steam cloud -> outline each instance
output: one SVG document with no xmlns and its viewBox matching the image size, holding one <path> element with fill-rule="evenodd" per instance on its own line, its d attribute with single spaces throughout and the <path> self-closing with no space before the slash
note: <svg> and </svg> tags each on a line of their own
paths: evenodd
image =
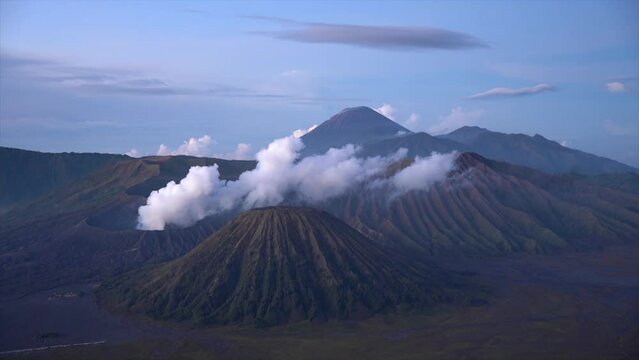
<svg viewBox="0 0 639 360">
<path fill-rule="evenodd" d="M 358 185 L 383 173 L 389 165 L 406 156 L 406 149 L 401 149 L 392 155 L 363 158 L 356 157 L 359 148 L 350 144 L 338 149 L 334 148 L 321 155 L 311 156 L 295 162 L 304 146 L 301 139 L 292 135 L 274 141 L 256 154 L 257 165 L 254 170 L 242 173 L 237 181 L 220 182 L 217 165 L 206 167 L 192 167 L 186 177 L 178 183 L 171 182 L 165 187 L 151 193 L 145 205 L 139 208 L 138 228 L 146 230 L 162 230 L 169 224 L 188 226 L 210 215 L 237 208 L 248 209 L 255 207 L 277 205 L 287 199 L 313 205 L 341 195 Z M 393 194 L 400 195 L 411 190 L 426 189 L 435 182 L 443 179 L 452 168 L 456 153 L 441 155 L 437 154 L 424 158 L 417 158 L 413 164 L 389 178 L 382 178 L 372 181 L 378 186 L 389 186 Z"/>
<path fill-rule="evenodd" d="M 207 167 L 197 166 L 191 167 L 186 177 L 177 184 L 173 181 L 169 182 L 164 188 L 152 192 L 147 200 L 147 204 L 139 208 L 139 228 L 153 230 L 163 230 L 167 222 L 182 226 L 187 226 L 206 216 L 208 209 L 206 205 L 208 200 L 215 190 L 221 187 L 217 165 Z"/>
<path fill-rule="evenodd" d="M 454 161 L 458 154 L 455 152 L 444 154 L 433 153 L 430 157 L 416 157 L 415 161 L 412 165 L 405 168 L 400 171 L 388 180 L 391 184 L 394 190 L 394 195 L 397 196 L 413 190 L 428 188 L 437 182 L 443 180 L 446 176 L 454 167 Z"/>
</svg>

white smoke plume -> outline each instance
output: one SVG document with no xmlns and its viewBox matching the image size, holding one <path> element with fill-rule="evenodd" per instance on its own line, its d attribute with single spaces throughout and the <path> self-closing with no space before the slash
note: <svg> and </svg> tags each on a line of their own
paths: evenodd
<svg viewBox="0 0 639 360">
<path fill-rule="evenodd" d="M 138 221 L 141 229 L 158 230 L 164 229 L 167 223 L 175 224 L 181 226 L 187 226 L 207 215 L 209 198 L 220 186 L 219 174 L 217 165 L 207 167 L 197 166 L 191 167 L 186 177 L 177 184 L 173 181 L 169 182 L 165 187 L 151 193 L 145 206 L 141 206 L 138 211 L 139 215 Z"/>
<path fill-rule="evenodd" d="M 350 144 L 338 149 L 331 149 L 323 155 L 312 156 L 296 161 L 304 145 L 301 139 L 292 135 L 274 141 L 266 148 L 259 151 L 256 156 L 258 162 L 255 169 L 242 173 L 237 181 L 220 182 L 217 167 L 193 167 L 185 178 L 178 184 L 171 182 L 165 188 L 152 192 L 145 205 L 139 208 L 138 228 L 146 230 L 163 230 L 168 223 L 186 227 L 205 217 L 222 211 L 240 208 L 245 209 L 280 204 L 286 199 L 292 199 L 307 204 L 317 204 L 340 195 L 385 171 L 389 165 L 406 156 L 406 149 L 401 149 L 394 154 L 382 157 L 358 158 L 356 154 L 359 148 Z M 415 163 L 401 171 L 389 179 L 384 180 L 384 184 L 390 186 L 397 193 L 427 188 L 434 182 L 444 178 L 453 165 L 454 155 L 434 155 L 427 158 L 417 158 Z M 433 174 L 429 172 L 443 172 L 440 174 Z"/>
<path fill-rule="evenodd" d="M 393 188 L 393 195 L 397 196 L 413 190 L 426 189 L 435 183 L 444 180 L 446 176 L 454 167 L 454 161 L 458 155 L 457 151 L 445 154 L 432 153 L 430 157 L 416 157 L 414 163 L 398 172 L 388 180 Z"/>
<path fill-rule="evenodd" d="M 257 153 L 256 158 L 258 162 L 255 169 L 241 174 L 237 182 L 231 183 L 229 187 L 231 191 L 231 197 L 237 201 L 243 198 L 243 207 L 248 208 L 259 206 L 275 205 L 283 201 L 285 194 L 289 189 L 293 183 L 292 170 L 299 151 L 304 147 L 302 140 L 293 136 L 278 139 L 269 144 L 267 148 L 262 150 Z"/>
<path fill-rule="evenodd" d="M 341 148 L 328 150 L 324 155 L 313 156 L 305 158 L 296 165 L 292 174 L 295 184 L 298 198 L 308 203 L 317 203 L 341 195 L 353 187 L 384 171 L 390 164 L 404 157 L 407 151 L 402 148 L 392 155 L 383 157 L 379 156 L 367 158 L 359 158 L 355 156 L 359 148 L 349 144 Z"/>
</svg>

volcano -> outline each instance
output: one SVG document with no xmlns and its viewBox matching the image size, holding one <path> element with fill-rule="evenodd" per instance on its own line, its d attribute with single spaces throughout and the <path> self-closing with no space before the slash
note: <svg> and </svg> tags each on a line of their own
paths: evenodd
<svg viewBox="0 0 639 360">
<path fill-rule="evenodd" d="M 463 153 L 455 160 L 455 168 L 445 180 L 424 191 L 413 191 L 392 200 L 364 188 L 356 189 L 342 197 L 333 199 L 322 205 L 324 209 L 336 215 L 369 237 L 402 247 L 437 255 L 463 254 L 472 256 L 514 253 L 559 253 L 564 251 L 593 249 L 636 241 L 639 237 L 639 195 L 632 193 L 633 175 L 588 179 L 570 174 L 560 175 L 547 174 L 533 169 L 488 159 L 474 153 Z M 395 171 L 412 163 L 410 159 L 396 164 L 391 170 Z"/>
<path fill-rule="evenodd" d="M 464 280 L 437 267 L 382 247 L 335 217 L 323 211 L 307 208 L 283 207 L 272 207 L 252 210 L 240 215 L 183 257 L 163 265 L 126 274 L 103 285 L 100 296 L 108 305 L 166 320 L 189 320 L 199 323 L 274 325 L 294 321 L 358 318 L 385 311 L 421 308 L 437 303 L 464 298 L 460 289 Z"/>
<path fill-rule="evenodd" d="M 396 123 L 390 119 L 382 115 L 369 107 L 359 106 L 344 109 L 321 124 L 315 129 L 302 137 L 305 147 L 302 151 L 302 155 L 305 156 L 325 153 L 330 147 L 339 147 L 349 144 L 360 145 L 370 141 L 394 137 L 398 134 L 409 134 L 411 131 Z"/>
</svg>

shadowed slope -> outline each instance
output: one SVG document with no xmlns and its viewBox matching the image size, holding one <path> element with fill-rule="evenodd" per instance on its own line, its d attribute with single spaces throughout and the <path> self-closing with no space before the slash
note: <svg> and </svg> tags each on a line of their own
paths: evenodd
<svg viewBox="0 0 639 360">
<path fill-rule="evenodd" d="M 445 153 L 453 151 L 468 151 L 468 147 L 465 145 L 452 140 L 445 139 L 432 136 L 424 132 L 413 133 L 370 142 L 363 145 L 363 150 L 357 155 L 362 157 L 379 156 L 384 156 L 393 153 L 401 148 L 406 148 L 408 157 L 422 156 L 422 157 L 430 155 L 432 152 Z"/>
<path fill-rule="evenodd" d="M 170 228 L 165 231 L 145 231 L 135 230 L 138 208 L 152 190 L 165 186 L 168 181 L 174 180 L 178 181 L 186 175 L 190 166 L 218 164 L 222 179 L 237 179 L 240 173 L 255 166 L 254 161 L 230 161 L 217 159 L 177 156 L 173 157 L 152 157 L 115 162 L 85 178 L 74 182 L 33 202 L 0 216 L 0 261 L 2 268 L 0 275 L 0 296 L 7 296 L 67 283 L 99 279 L 128 270 L 149 262 L 167 261 L 183 254 L 207 237 L 228 220 L 225 216 L 204 220 L 187 229 Z"/>
<path fill-rule="evenodd" d="M 400 303 L 407 307 L 420 307 L 443 301 L 451 301 L 455 291 L 444 291 L 442 288 L 455 286 L 455 280 L 438 268 L 418 262 L 381 247 L 333 216 L 321 211 L 307 208 L 274 207 L 252 210 L 240 215 L 182 258 L 154 268 L 130 273 L 103 286 L 103 297 L 135 312 L 142 312 L 159 319 L 190 320 L 200 323 L 254 323 L 258 325 L 272 325 L 296 320 L 358 317 L 395 309 Z"/>
<path fill-rule="evenodd" d="M 448 134 L 438 136 L 438 138 L 456 141 L 465 145 L 472 151 L 489 158 L 514 164 L 538 169 L 548 173 L 563 173 L 572 172 L 590 175 L 619 172 L 639 172 L 639 169 L 634 168 L 616 161 L 563 146 L 556 142 L 547 139 L 540 135 L 529 136 L 522 134 L 504 134 L 477 127 L 463 127 Z"/>
<path fill-rule="evenodd" d="M 606 245 L 639 239 L 639 196 L 579 180 L 572 176 L 549 175 L 532 169 L 486 159 L 476 154 L 464 153 L 456 159 L 457 166 L 446 181 L 436 184 L 427 191 L 413 191 L 391 200 L 374 192 L 359 190 L 326 204 L 326 208 L 369 237 L 398 246 L 422 250 L 432 254 L 465 254 L 472 255 L 520 252 L 549 253 L 580 249 L 596 248 Z M 405 161 L 399 166 L 407 166 L 410 161 Z"/>
<path fill-rule="evenodd" d="M 634 193 L 639 195 L 639 174 L 630 172 L 623 173 L 617 173 L 603 174 L 596 176 L 591 177 L 586 179 L 586 180 L 598 185 L 604 186 L 620 190 Z"/>
<path fill-rule="evenodd" d="M 57 187 L 81 178 L 99 169 L 109 163 L 130 158 L 124 155 L 89 153 L 45 153 L 4 147 L 0 147 L 0 209 L 10 207 L 20 202 L 28 201 L 46 193 Z"/>
</svg>

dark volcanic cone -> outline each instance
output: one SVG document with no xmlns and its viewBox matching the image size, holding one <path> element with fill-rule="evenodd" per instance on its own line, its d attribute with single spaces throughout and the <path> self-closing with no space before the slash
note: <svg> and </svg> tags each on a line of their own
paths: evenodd
<svg viewBox="0 0 639 360">
<path fill-rule="evenodd" d="M 408 134 L 412 132 L 370 108 L 361 106 L 344 109 L 321 124 L 315 129 L 302 137 L 305 147 L 301 152 L 302 156 L 305 156 L 325 153 L 330 147 L 341 147 L 347 144 L 355 144 L 360 145 L 370 141 L 394 137 L 399 133 L 397 132 Z M 390 152 L 395 152 L 395 148 Z"/>
<path fill-rule="evenodd" d="M 104 285 L 99 294 L 107 303 L 136 312 L 141 312 L 158 319 L 192 320 L 198 323 L 254 323 L 258 325 L 273 325 L 297 320 L 359 317 L 400 308 L 418 308 L 452 299 L 458 291 L 443 289 L 455 287 L 454 278 L 435 266 L 427 265 L 381 247 L 340 220 L 322 211 L 306 208 L 273 207 L 253 210 L 240 215 L 185 256 L 161 266 L 131 273 Z"/>
</svg>

